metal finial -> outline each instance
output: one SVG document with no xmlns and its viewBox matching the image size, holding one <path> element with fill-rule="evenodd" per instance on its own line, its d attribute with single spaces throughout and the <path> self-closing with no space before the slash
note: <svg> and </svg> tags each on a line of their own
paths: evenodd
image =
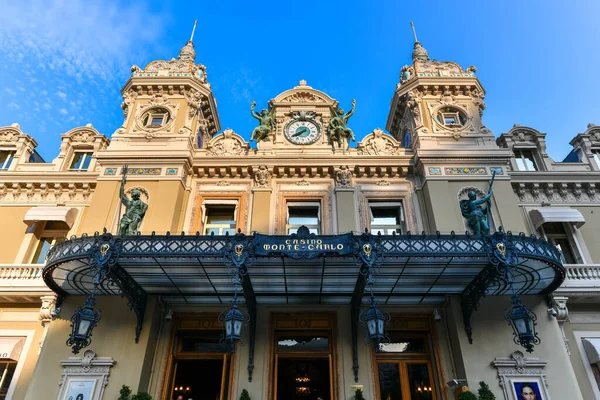
<svg viewBox="0 0 600 400">
<path fill-rule="evenodd" d="M 197 23 L 197 20 L 195 20 L 190 39 L 190 41 L 193 41 L 193 39 Z"/>
<path fill-rule="evenodd" d="M 415 28 L 414 23 L 411 21 L 410 23 L 412 30 L 414 38 L 414 41 L 417 42 L 418 42 L 418 41 Z"/>
</svg>

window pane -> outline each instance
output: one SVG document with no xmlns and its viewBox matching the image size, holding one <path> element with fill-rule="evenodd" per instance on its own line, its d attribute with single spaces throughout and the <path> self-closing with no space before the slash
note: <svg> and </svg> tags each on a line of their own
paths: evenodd
<svg viewBox="0 0 600 400">
<path fill-rule="evenodd" d="M 455 116 L 444 116 L 444 121 L 446 125 L 455 125 L 457 124 Z"/>
<path fill-rule="evenodd" d="M 85 153 L 79 152 L 75 152 L 73 158 L 70 168 L 73 169 L 79 169 L 81 168 L 81 164 L 83 160 L 84 156 Z"/>
<path fill-rule="evenodd" d="M 81 169 L 86 170 L 88 170 L 91 160 L 92 156 L 92 153 L 85 153 L 85 156 L 82 164 Z"/>
<path fill-rule="evenodd" d="M 566 235 L 566 231 L 562 222 L 553 222 L 549 223 L 544 223 L 543 225 L 544 233 L 548 235 L 549 234 L 557 234 Z"/>
<path fill-rule="evenodd" d="M 221 341 L 221 331 L 205 331 L 203 332 L 184 336 L 180 338 L 181 342 L 181 352 L 215 352 L 226 353 L 231 350 L 230 344 Z"/>
<path fill-rule="evenodd" d="M 600 168 L 600 152 L 596 151 L 594 151 L 593 157 L 595 161 L 598 168 Z"/>
<path fill-rule="evenodd" d="M 371 210 L 373 217 L 372 225 L 400 225 L 400 212 L 399 207 L 372 207 Z"/>
<path fill-rule="evenodd" d="M 152 117 L 151 126 L 160 126 L 162 125 L 164 116 L 162 115 L 155 115 Z"/>
<path fill-rule="evenodd" d="M 566 238 L 553 238 L 552 240 L 562 253 L 563 257 L 563 262 L 567 264 L 575 264 L 577 263 L 572 250 L 568 241 Z"/>
<path fill-rule="evenodd" d="M 517 159 L 516 157 L 517 170 L 522 171 L 526 171 L 526 167 L 523 159 L 519 157 Z"/>
<path fill-rule="evenodd" d="M 37 264 L 44 264 L 45 262 L 46 255 L 51 246 L 52 242 L 52 238 L 51 238 L 45 237 L 47 238 L 41 238 L 33 258 L 32 263 Z"/>
<path fill-rule="evenodd" d="M 411 395 L 411 400 L 429 400 L 433 398 L 432 394 L 433 390 L 430 380 L 427 364 L 406 364 Z"/>
<path fill-rule="evenodd" d="M 12 162 L 14 154 L 14 152 L 6 151 L 1 151 L 0 154 L 0 169 L 8 169 L 10 166 Z"/>
<path fill-rule="evenodd" d="M 289 207 L 289 215 L 288 224 L 293 225 L 319 225 L 318 212 L 318 207 Z"/>
<path fill-rule="evenodd" d="M 378 367 L 380 398 L 382 400 L 402 400 L 399 364 L 378 363 Z"/>
<path fill-rule="evenodd" d="M 381 352 L 408 353 L 426 353 L 426 344 L 424 338 L 416 338 L 404 337 L 400 335 L 395 335 L 391 332 L 390 343 L 381 343 L 379 349 Z"/>
<path fill-rule="evenodd" d="M 312 335 L 308 336 L 296 335 L 287 335 L 285 336 L 280 336 L 278 340 L 278 350 L 283 351 L 329 351 L 329 341 L 327 336 L 318 336 Z"/>
<path fill-rule="evenodd" d="M 226 224 L 235 225 L 234 217 L 235 207 L 231 206 L 232 207 L 208 207 L 206 211 L 207 215 L 206 220 L 208 224 Z"/>
</svg>

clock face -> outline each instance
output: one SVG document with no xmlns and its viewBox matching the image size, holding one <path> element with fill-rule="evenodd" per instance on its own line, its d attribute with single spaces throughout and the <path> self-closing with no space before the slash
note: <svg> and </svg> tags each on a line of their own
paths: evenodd
<svg viewBox="0 0 600 400">
<path fill-rule="evenodd" d="M 285 131 L 285 135 L 287 139 L 291 142 L 295 144 L 303 144 L 301 145 L 311 144 L 318 140 L 321 134 L 319 127 L 313 122 L 309 121 L 293 121 L 286 127 Z"/>
</svg>

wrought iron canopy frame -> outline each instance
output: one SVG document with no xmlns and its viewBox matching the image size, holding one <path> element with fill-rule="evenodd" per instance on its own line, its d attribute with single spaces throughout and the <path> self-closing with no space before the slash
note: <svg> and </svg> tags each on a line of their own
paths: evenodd
<svg viewBox="0 0 600 400">
<path fill-rule="evenodd" d="M 257 303 L 351 304 L 353 346 L 357 355 L 358 315 L 364 303 L 363 294 L 366 281 L 364 273 L 365 260 L 361 259 L 359 242 L 366 240 L 364 235 L 313 235 L 307 231 L 289 236 L 265 235 L 204 236 L 198 235 L 143 235 L 119 237 L 121 248 L 118 260 L 107 279 L 97 288 L 101 294 L 123 294 L 137 315 L 136 338 L 141 330 L 147 295 L 159 295 L 171 303 L 223 304 L 232 300 L 233 290 L 226 264 L 236 252 L 234 243 L 244 242 L 244 260 L 240 265 L 245 275 L 242 286 L 245 301 L 250 317 L 250 341 L 249 380 L 252 374 Z M 392 305 L 411 304 L 441 304 L 448 295 L 461 295 L 466 330 L 470 337 L 470 318 L 484 295 L 504 295 L 509 288 L 498 275 L 491 261 L 489 236 L 451 235 L 377 235 L 378 278 L 374 293 L 383 304 Z M 501 240 L 509 241 L 519 255 L 519 262 L 513 266 L 515 290 L 520 294 L 549 294 L 559 287 L 565 276 L 559 252 L 553 245 L 539 238 L 501 233 Z M 49 251 L 43 274 L 44 282 L 61 298 L 69 294 L 90 294 L 94 269 L 88 264 L 95 245 L 101 235 L 75 237 L 58 244 Z M 313 251 L 280 248 L 289 239 L 320 240 L 333 246 Z M 357 377 L 358 363 L 355 355 L 353 366 Z M 264 246 L 278 244 L 276 251 Z M 344 244 L 340 250 L 335 243 Z"/>
</svg>

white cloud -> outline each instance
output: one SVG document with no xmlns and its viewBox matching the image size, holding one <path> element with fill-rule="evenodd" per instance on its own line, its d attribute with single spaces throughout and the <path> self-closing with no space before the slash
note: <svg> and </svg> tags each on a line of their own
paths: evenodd
<svg viewBox="0 0 600 400">
<path fill-rule="evenodd" d="M 15 94 L 16 96 L 16 91 L 13 90 L 9 88 L 6 88 L 5 91 L 6 92 L 9 94 L 14 96 Z"/>
<path fill-rule="evenodd" d="M 58 71 L 76 79 L 80 83 L 85 78 L 95 80 L 99 83 L 103 81 L 115 81 L 122 82 L 122 74 L 128 72 L 129 65 L 139 51 L 140 45 L 161 36 L 162 19 L 159 15 L 150 13 L 143 5 L 110 4 L 80 0 L 30 0 L 25 7 L 21 2 L 8 2 L 2 6 L 0 17 L 0 49 L 6 53 L 9 59 L 19 63 L 26 59 L 30 62 Z M 33 61 L 32 56 L 38 59 Z"/>
<path fill-rule="evenodd" d="M 21 108 L 17 103 L 13 102 L 12 102 L 8 104 L 7 107 L 12 110 L 19 110 Z"/>
<path fill-rule="evenodd" d="M 43 108 L 44 106 L 44 109 L 48 110 L 52 108 L 52 106 L 48 103 L 44 103 Z"/>
<path fill-rule="evenodd" d="M 58 94 L 57 95 L 64 100 L 67 98 L 67 94 L 61 91 L 60 91 L 56 93 Z"/>
<path fill-rule="evenodd" d="M 68 114 L 68 112 L 65 108 L 61 108 L 59 111 L 61 114 L 66 115 Z"/>
</svg>

